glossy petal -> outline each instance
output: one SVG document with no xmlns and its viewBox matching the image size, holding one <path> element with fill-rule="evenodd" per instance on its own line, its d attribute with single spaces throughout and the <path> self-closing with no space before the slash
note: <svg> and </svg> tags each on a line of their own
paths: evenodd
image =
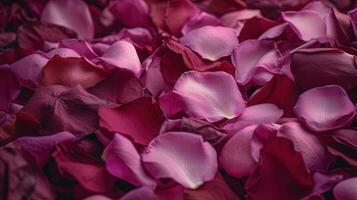
<svg viewBox="0 0 357 200">
<path fill-rule="evenodd" d="M 338 49 L 327 49 L 317 48 L 313 49 L 301 50 L 295 53 L 292 58 L 291 63 L 291 70 L 294 75 L 295 80 L 298 86 L 304 90 L 304 91 L 314 87 L 322 86 L 331 84 L 339 85 L 347 90 L 353 87 L 357 86 L 357 74 L 355 56 L 352 55 Z M 316 76 L 311 76 L 312 73 Z"/>
<path fill-rule="evenodd" d="M 159 134 L 160 129 L 161 125 L 164 121 L 164 117 L 162 112 L 158 104 L 152 101 L 151 97 L 143 97 L 118 107 L 112 108 L 107 108 L 103 107 L 99 110 L 100 122 L 100 127 L 106 129 L 111 132 L 116 132 L 124 134 L 130 136 L 137 143 L 144 145 L 148 143 Z"/>
<path fill-rule="evenodd" d="M 223 147 L 220 154 L 219 159 L 221 165 L 226 172 L 230 175 L 238 179 L 250 174 L 254 168 L 257 162 L 253 158 L 251 152 L 251 145 L 250 147 L 252 137 L 255 129 L 258 126 L 254 125 L 245 128 L 241 130 L 231 137 L 228 141 Z"/>
<path fill-rule="evenodd" d="M 88 39 L 93 38 L 94 34 L 94 28 L 93 21 L 91 16 L 90 11 L 86 3 L 82 1 L 72 0 L 50 0 L 46 5 L 42 13 L 41 20 L 42 22 L 47 23 L 59 25 L 66 27 L 73 30 L 77 33 L 79 37 Z"/>
<path fill-rule="evenodd" d="M 85 58 L 84 57 L 78 58 L 68 57 L 70 58 L 64 58 L 59 56 L 55 56 L 47 63 L 43 69 L 42 85 L 46 86 L 51 85 L 62 85 L 71 86 L 80 85 L 84 88 L 87 88 L 93 86 L 100 81 L 106 78 L 107 72 L 103 69 L 95 65 Z"/>
<path fill-rule="evenodd" d="M 224 118 L 230 119 L 240 115 L 244 108 L 244 101 L 236 84 L 232 76 L 224 72 L 202 72 L 190 71 L 183 74 L 177 81 L 173 91 L 179 95 L 182 99 L 187 108 L 187 111 L 191 116 L 210 121 L 217 121 Z"/>
<path fill-rule="evenodd" d="M 345 180 L 337 184 L 333 190 L 334 198 L 335 196 L 336 200 L 353 200 L 357 199 L 357 192 L 356 188 L 357 184 L 357 177 L 353 177 Z"/>
<path fill-rule="evenodd" d="M 112 141 L 107 145 L 103 153 L 104 158 L 106 163 L 106 167 L 109 173 L 136 186 L 141 186 L 146 185 L 153 186 L 156 184 L 154 180 L 149 177 L 144 170 L 143 165 L 142 167 L 141 159 L 140 155 L 133 145 L 130 140 L 119 134 L 115 134 Z"/>
<path fill-rule="evenodd" d="M 355 108 L 343 88 L 335 85 L 329 85 L 327 86 L 319 87 L 311 89 L 307 91 L 300 95 L 298 100 L 295 106 L 294 111 L 300 120 L 313 131 L 325 131 L 343 127 L 350 123 L 355 115 Z"/>
<path fill-rule="evenodd" d="M 218 26 L 206 26 L 199 28 L 195 29 L 185 35 L 180 39 L 181 43 L 189 47 L 200 55 L 204 58 L 213 61 L 215 61 L 223 57 L 231 55 L 233 50 L 238 44 L 238 40 L 235 33 L 234 29 Z"/>
<path fill-rule="evenodd" d="M 252 80 L 254 76 L 256 76 L 258 72 L 262 70 L 268 72 L 272 73 L 273 72 L 277 72 L 278 66 L 279 53 L 275 46 L 274 42 L 267 40 L 247 40 L 240 44 L 234 51 L 232 55 L 232 62 L 235 66 L 236 70 L 235 74 L 237 82 L 241 84 L 245 84 Z"/>
<path fill-rule="evenodd" d="M 138 76 L 140 75 L 141 69 L 141 64 L 137 53 L 134 46 L 130 43 L 127 41 L 122 40 L 114 43 L 108 48 L 100 58 L 100 60 L 108 64 L 112 65 L 116 67 L 127 69 L 131 71 Z"/>
<path fill-rule="evenodd" d="M 213 179 L 217 170 L 217 157 L 216 152 L 212 146 L 208 143 L 203 141 L 202 137 L 192 133 L 184 132 L 168 132 L 160 135 L 151 142 L 149 144 L 146 149 L 142 154 L 142 158 L 145 167 L 153 177 L 157 179 L 164 178 L 170 178 L 172 179 L 184 187 L 190 189 L 196 189 L 206 181 L 209 181 Z"/>
</svg>

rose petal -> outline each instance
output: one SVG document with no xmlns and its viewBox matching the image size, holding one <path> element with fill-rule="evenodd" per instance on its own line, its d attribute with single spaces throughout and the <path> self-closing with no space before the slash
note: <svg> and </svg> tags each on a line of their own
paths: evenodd
<svg viewBox="0 0 357 200">
<path fill-rule="evenodd" d="M 62 132 L 52 135 L 48 136 L 32 137 L 21 137 L 14 141 L 15 144 L 19 146 L 24 150 L 28 152 L 32 155 L 36 162 L 39 166 L 43 166 L 50 160 L 50 156 L 55 146 L 60 143 L 66 141 L 72 141 L 76 138 L 75 137 L 74 135 L 68 132 Z"/>
<path fill-rule="evenodd" d="M 99 106 L 105 105 L 105 102 L 97 97 L 90 94 L 84 90 L 81 86 L 69 87 L 54 85 L 55 86 L 42 87 L 38 88 L 35 94 L 30 99 L 21 111 L 31 114 L 38 119 L 41 124 L 43 130 L 43 134 L 49 134 L 62 131 L 67 131 L 72 133 L 77 136 L 81 137 L 94 131 L 98 126 L 98 118 L 97 111 Z"/>
<path fill-rule="evenodd" d="M 56 56 L 50 59 L 43 69 L 42 85 L 46 86 L 51 85 L 62 85 L 71 86 L 80 85 L 84 88 L 92 87 L 93 86 L 100 81 L 106 78 L 107 72 L 103 69 L 98 67 L 85 58 L 83 57 L 79 58 L 75 58 L 71 57 L 65 58 L 58 56 Z"/>
<path fill-rule="evenodd" d="M 236 72 L 235 74 L 237 82 L 241 84 L 247 84 L 253 77 L 257 75 L 258 70 L 263 70 L 272 73 L 277 72 L 279 53 L 276 47 L 274 42 L 267 40 L 247 40 L 239 45 L 234 51 L 232 55 L 232 62 L 236 68 Z"/>
<path fill-rule="evenodd" d="M 223 57 L 228 56 L 232 53 L 233 49 L 238 45 L 238 40 L 235 33 L 234 29 L 218 26 L 203 26 L 205 27 L 198 28 L 191 31 L 182 37 L 180 40 L 182 44 L 186 45 L 196 52 L 204 58 L 213 61 L 215 61 Z"/>
<path fill-rule="evenodd" d="M 11 101 L 13 100 L 19 95 L 20 91 L 20 86 L 17 80 L 15 75 L 8 66 L 0 66 L 0 110 L 8 111 Z"/>
<path fill-rule="evenodd" d="M 240 115 L 244 108 L 244 101 L 236 84 L 232 76 L 224 72 L 202 72 L 190 71 L 183 74 L 177 81 L 173 91 L 181 97 L 187 108 L 187 111 L 191 116 L 206 120 L 211 122 L 226 118 L 230 119 Z"/>
<path fill-rule="evenodd" d="M 206 26 L 218 26 L 221 24 L 219 19 L 213 15 L 210 14 L 205 12 L 200 12 L 188 20 L 182 28 L 180 32 L 184 35 L 193 30 L 199 28 Z"/>
<path fill-rule="evenodd" d="M 104 62 L 108 64 L 112 65 L 116 67 L 127 69 L 131 71 L 137 76 L 139 77 L 139 76 L 141 72 L 141 64 L 137 53 L 134 46 L 130 43 L 128 41 L 122 40 L 114 43 L 109 47 L 99 59 Z"/>
<path fill-rule="evenodd" d="M 77 33 L 79 37 L 88 39 L 93 38 L 94 34 L 94 28 L 93 21 L 91 16 L 90 11 L 86 3 L 82 1 L 72 0 L 50 0 L 46 5 L 43 11 L 42 10 L 41 22 L 46 23 L 54 24 L 63 26 L 73 30 Z"/>
<path fill-rule="evenodd" d="M 305 91 L 311 88 L 321 86 L 332 84 L 339 85 L 347 90 L 353 87 L 357 86 L 357 72 L 356 67 L 355 56 L 349 54 L 342 51 L 338 49 L 327 49 L 318 48 L 314 49 L 301 50 L 295 53 L 292 58 L 291 63 L 291 70 L 294 75 L 295 80 L 298 86 Z M 312 73 L 315 76 L 311 76 Z"/>
<path fill-rule="evenodd" d="M 48 59 L 40 54 L 32 54 L 30 55 L 25 57 L 19 60 L 11 65 L 11 69 L 14 73 L 18 79 L 21 86 L 26 87 L 30 89 L 36 89 L 39 84 L 41 77 L 42 68 L 46 65 Z"/>
<path fill-rule="evenodd" d="M 145 167 L 153 177 L 157 179 L 164 178 L 170 178 L 186 188 L 192 189 L 196 189 L 206 181 L 209 181 L 213 179 L 217 170 L 217 157 L 216 152 L 212 146 L 208 143 L 203 141 L 202 137 L 188 132 L 168 132 L 160 135 L 149 143 L 146 150 L 142 154 L 142 158 Z"/>
<path fill-rule="evenodd" d="M 223 147 L 220 154 L 219 159 L 221 165 L 226 172 L 230 175 L 236 178 L 241 178 L 247 175 L 249 175 L 254 168 L 256 164 L 256 162 L 253 158 L 251 154 L 251 150 L 250 146 L 252 137 L 255 130 L 257 126 L 253 125 L 245 128 L 241 130 L 231 137 L 228 141 Z"/>
<path fill-rule="evenodd" d="M 283 138 L 276 138 L 264 146 L 261 151 L 261 156 L 259 165 L 249 177 L 245 185 L 249 197 L 255 200 L 266 200 L 289 199 L 300 199 L 308 194 L 312 189 L 314 185 L 314 181 L 308 172 L 305 166 L 301 154 L 295 151 L 292 142 Z"/>
<path fill-rule="evenodd" d="M 319 87 L 311 89 L 307 91 L 300 95 L 298 100 L 294 108 L 295 113 L 301 121 L 313 131 L 325 131 L 343 127 L 350 123 L 355 115 L 355 108 L 343 88 L 339 86 L 333 85 L 329 85 L 327 86 Z"/>
<path fill-rule="evenodd" d="M 136 186 L 140 186 L 147 185 L 152 186 L 156 185 L 155 181 L 148 176 L 144 170 L 143 166 L 142 166 L 140 154 L 137 151 L 131 141 L 124 137 L 119 134 L 115 134 L 112 141 L 107 145 L 103 153 L 104 158 L 106 163 L 106 167 L 109 173 Z"/>
<path fill-rule="evenodd" d="M 337 184 L 333 190 L 334 198 L 335 196 L 336 200 L 355 200 L 357 197 L 357 192 L 356 188 L 357 184 L 357 177 L 353 177 L 345 180 Z"/>
<path fill-rule="evenodd" d="M 97 56 L 97 55 L 89 44 L 89 43 L 82 39 L 64 39 L 66 40 L 62 40 L 59 45 L 59 48 L 67 48 L 72 49 L 78 53 L 80 55 L 84 56 L 89 59 L 93 59 L 99 56 Z"/>
<path fill-rule="evenodd" d="M 306 165 L 309 169 L 313 171 L 318 170 L 322 170 L 320 171 L 326 170 L 330 161 L 330 156 L 324 147 L 316 136 L 309 132 L 303 129 L 303 127 L 297 122 L 289 122 L 282 125 L 282 126 L 278 131 L 278 136 L 286 138 L 292 141 L 294 145 L 296 151 L 300 152 Z"/>
<path fill-rule="evenodd" d="M 52 58 L 57 55 L 61 57 L 67 58 L 68 57 L 77 57 L 77 58 L 81 57 L 77 52 L 71 49 L 67 48 L 56 48 L 52 50 L 47 53 L 47 56 L 50 58 Z"/>
<path fill-rule="evenodd" d="M 124 134 L 129 136 L 134 139 L 135 142 L 144 145 L 148 143 L 155 137 L 159 134 L 160 129 L 161 125 L 164 121 L 164 117 L 162 112 L 158 104 L 153 102 L 150 97 L 143 97 L 118 107 L 112 108 L 107 108 L 103 107 L 99 109 L 100 123 L 100 127 L 106 129 L 111 132 L 116 132 Z"/>
</svg>

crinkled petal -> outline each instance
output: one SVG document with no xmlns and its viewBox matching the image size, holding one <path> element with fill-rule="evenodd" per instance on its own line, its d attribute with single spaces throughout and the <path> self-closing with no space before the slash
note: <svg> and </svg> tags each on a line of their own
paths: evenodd
<svg viewBox="0 0 357 200">
<path fill-rule="evenodd" d="M 170 178 L 172 179 L 184 187 L 190 189 L 195 189 L 202 185 L 205 181 L 209 181 L 213 179 L 217 170 L 217 157 L 216 152 L 212 146 L 208 142 L 204 142 L 201 136 L 192 133 L 184 132 L 167 132 L 160 135 L 151 142 L 149 144 L 146 150 L 142 154 L 142 158 L 145 167 L 153 177 L 157 179 L 164 178 Z"/>
<path fill-rule="evenodd" d="M 153 186 L 156 184 L 154 180 L 147 175 L 142 165 L 140 155 L 133 145 L 130 140 L 123 136 L 119 134 L 115 134 L 112 141 L 107 145 L 103 153 L 104 158 L 106 163 L 106 167 L 109 173 L 136 186 L 141 186 L 146 185 Z"/>
<path fill-rule="evenodd" d="M 220 163 L 224 170 L 230 175 L 239 179 L 247 175 L 249 175 L 256 165 L 256 161 L 252 157 L 250 145 L 253 134 L 257 126 L 253 125 L 245 128 L 241 130 L 231 137 L 228 141 L 223 147 L 220 153 L 219 158 Z"/>
<path fill-rule="evenodd" d="M 104 107 L 100 108 L 99 113 L 100 119 L 99 123 L 101 128 L 104 128 L 111 132 L 116 132 L 124 134 L 130 136 L 137 143 L 144 145 L 148 143 L 159 134 L 160 129 L 161 125 L 164 121 L 164 116 L 158 104 L 152 101 L 151 97 L 144 97 L 135 100 L 126 104 L 113 108 L 108 108 Z"/>
<path fill-rule="evenodd" d="M 82 1 L 76 0 L 51 0 L 47 2 L 47 3 L 42 13 L 41 20 L 42 22 L 47 23 L 59 25 L 66 27 L 73 30 L 77 33 L 79 37 L 88 39 L 93 38 L 94 34 L 94 26 L 90 11 L 86 3 Z"/>
<path fill-rule="evenodd" d="M 307 91 L 300 95 L 298 100 L 294 108 L 295 113 L 301 121 L 313 131 L 325 131 L 343 127 L 350 123 L 355 115 L 355 108 L 344 89 L 339 86 L 335 85 L 329 85 L 327 86 L 319 87 L 311 89 Z"/>
<path fill-rule="evenodd" d="M 65 58 L 58 56 L 56 56 L 50 59 L 43 69 L 42 85 L 46 86 L 51 85 L 62 85 L 71 86 L 80 85 L 84 88 L 92 87 L 93 86 L 100 81 L 106 78 L 107 72 L 103 69 L 95 65 L 85 58 L 84 57 L 76 58 L 71 57 Z"/>
<path fill-rule="evenodd" d="M 233 50 L 238 44 L 238 40 L 235 33 L 234 29 L 220 26 L 203 26 L 205 27 L 198 28 L 191 31 L 185 35 L 180 39 L 181 43 L 189 47 L 200 55 L 204 58 L 213 61 L 215 61 L 223 57 L 231 55 Z"/>
<path fill-rule="evenodd" d="M 210 122 L 219 120 L 225 118 L 231 119 L 240 115 L 244 109 L 244 105 L 245 103 L 239 90 L 237 85 L 232 76 L 224 72 L 204 72 L 190 71 L 183 74 L 177 81 L 174 87 L 173 91 L 179 95 L 182 99 L 187 108 L 187 111 L 191 116 L 210 121 Z"/>
</svg>

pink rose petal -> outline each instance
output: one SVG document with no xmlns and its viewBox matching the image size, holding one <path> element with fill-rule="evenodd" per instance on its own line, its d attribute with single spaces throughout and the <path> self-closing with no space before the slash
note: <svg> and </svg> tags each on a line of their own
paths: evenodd
<svg viewBox="0 0 357 200">
<path fill-rule="evenodd" d="M 217 157 L 216 152 L 212 146 L 208 142 L 204 142 L 201 136 L 192 133 L 184 132 L 168 132 L 160 135 L 152 141 L 149 144 L 147 148 L 142 154 L 142 158 L 145 167 L 153 177 L 157 179 L 164 178 L 170 178 L 172 179 L 184 187 L 190 189 L 196 189 L 206 181 L 209 181 L 213 179 L 217 170 Z"/>
<path fill-rule="evenodd" d="M 211 122 L 226 118 L 230 119 L 240 115 L 244 109 L 244 101 L 236 83 L 231 75 L 224 72 L 204 72 L 190 71 L 183 74 L 177 81 L 174 87 L 173 91 L 179 95 L 182 99 L 187 108 L 187 111 L 191 116 L 206 120 Z"/>
<path fill-rule="evenodd" d="M 73 30 L 77 33 L 79 37 L 88 39 L 93 38 L 94 34 L 94 28 L 93 21 L 91 16 L 90 11 L 86 3 L 80 0 L 50 0 L 46 5 L 42 13 L 41 20 L 42 22 L 47 23 L 53 24 L 60 25 Z"/>
<path fill-rule="evenodd" d="M 103 153 L 104 158 L 106 163 L 106 167 L 109 173 L 136 186 L 140 186 L 147 185 L 152 186 L 156 185 L 155 181 L 146 174 L 142 165 L 140 155 L 133 145 L 130 140 L 123 136 L 119 134 L 115 134 L 112 141 L 107 145 Z"/>
<path fill-rule="evenodd" d="M 335 85 L 329 85 L 327 86 L 319 87 L 311 89 L 307 91 L 300 95 L 296 104 L 294 108 L 295 113 L 301 121 L 313 131 L 325 131 L 343 127 L 350 123 L 355 115 L 355 108 L 346 93 L 344 89 L 339 86 Z"/>
<path fill-rule="evenodd" d="M 357 198 L 357 189 L 356 191 L 357 183 L 357 177 L 353 177 L 345 180 L 337 184 L 333 190 L 334 198 L 335 196 L 336 200 L 356 200 Z"/>
<path fill-rule="evenodd" d="M 184 35 L 193 30 L 198 28 L 210 25 L 211 26 L 219 26 L 220 24 L 220 20 L 216 17 L 215 16 L 205 12 L 199 12 L 201 13 L 197 14 L 188 20 L 181 30 L 182 34 Z"/>
<path fill-rule="evenodd" d="M 205 27 L 198 28 L 191 31 L 185 35 L 180 39 L 181 43 L 189 47 L 200 55 L 205 59 L 212 60 L 210 61 L 215 61 L 223 57 L 231 55 L 233 50 L 238 44 L 238 40 L 235 33 L 234 29 L 229 28 L 220 26 L 203 26 Z"/>
</svg>

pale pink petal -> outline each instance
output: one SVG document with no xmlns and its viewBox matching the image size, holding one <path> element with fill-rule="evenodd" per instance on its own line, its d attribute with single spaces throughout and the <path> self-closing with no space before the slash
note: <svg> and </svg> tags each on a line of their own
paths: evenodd
<svg viewBox="0 0 357 200">
<path fill-rule="evenodd" d="M 334 198 L 335 196 L 336 200 L 356 200 L 357 198 L 357 177 L 353 177 L 345 180 L 337 184 L 333 190 Z"/>
<path fill-rule="evenodd" d="M 52 135 L 48 136 L 30 137 L 21 137 L 14 141 L 15 144 L 18 145 L 23 149 L 32 155 L 38 165 L 41 166 L 45 165 L 50 159 L 51 154 L 55 146 L 60 143 L 66 141 L 72 141 L 76 138 L 75 137 L 74 135 L 68 132 L 62 132 Z"/>
<path fill-rule="evenodd" d="M 273 41 L 265 40 L 247 40 L 240 44 L 234 51 L 232 55 L 232 62 L 235 66 L 236 70 L 235 74 L 237 82 L 241 84 L 246 84 L 252 80 L 256 76 L 258 71 L 265 71 L 271 73 L 279 71 L 278 64 L 279 59 L 280 55 L 278 50 Z"/>
<path fill-rule="evenodd" d="M 48 59 L 44 56 L 40 54 L 32 54 L 30 55 L 25 57 L 19 60 L 11 65 L 11 69 L 14 73 L 18 79 L 21 86 L 26 87 L 30 89 L 36 89 L 39 84 L 41 77 L 42 68 L 45 66 L 48 61 Z"/>
<path fill-rule="evenodd" d="M 182 27 L 181 32 L 184 35 L 193 30 L 198 28 L 210 25 L 211 26 L 219 26 L 220 24 L 220 20 L 216 17 L 215 16 L 205 12 L 199 12 L 201 13 L 197 14 L 190 19 L 190 20 L 186 22 L 186 24 Z"/>
<path fill-rule="evenodd" d="M 240 178 L 244 176 L 249 175 L 256 164 L 256 162 L 253 158 L 251 152 L 251 145 L 250 147 L 252 137 L 255 130 L 257 126 L 253 125 L 245 128 L 241 130 L 234 135 L 228 141 L 223 147 L 220 154 L 219 159 L 221 165 L 226 172 L 233 177 Z"/>
<path fill-rule="evenodd" d="M 46 5 L 42 13 L 41 20 L 43 23 L 47 23 L 59 25 L 71 29 L 77 33 L 79 37 L 84 38 L 89 38 L 87 39 L 93 38 L 94 34 L 94 27 L 93 22 L 90 11 L 86 3 L 81 0 L 50 0 Z"/>
<path fill-rule="evenodd" d="M 83 199 L 84 200 L 112 200 L 112 199 L 103 195 L 92 195 L 94 196 L 90 196 Z"/>
<path fill-rule="evenodd" d="M 205 27 L 198 28 L 191 31 L 185 35 L 180 39 L 181 43 L 189 47 L 200 55 L 205 59 L 212 60 L 210 61 L 215 61 L 223 57 L 231 55 L 233 50 L 238 44 L 238 40 L 234 29 L 220 26 L 203 26 Z"/>
<path fill-rule="evenodd" d="M 294 145 L 296 151 L 300 152 L 307 167 L 312 170 L 326 170 L 330 160 L 330 156 L 324 146 L 320 142 L 318 138 L 313 134 L 304 129 L 298 122 L 289 122 L 282 125 L 282 126 L 278 131 L 278 136 L 286 138 L 292 141 Z"/>
<path fill-rule="evenodd" d="M 173 91 L 179 95 L 182 99 L 187 108 L 187 111 L 189 115 L 212 122 L 213 121 L 217 121 L 226 118 L 230 119 L 239 116 L 244 109 L 244 101 L 236 83 L 232 76 L 224 72 L 204 72 L 190 71 L 181 75 L 181 76 L 176 83 Z"/>
<path fill-rule="evenodd" d="M 311 39 L 316 39 L 323 40 L 327 38 L 326 31 L 327 33 L 327 28 L 325 22 L 320 15 L 316 12 L 308 10 L 297 11 L 288 11 L 283 13 L 283 19 L 290 24 L 291 28 L 294 30 L 301 40 L 306 41 L 313 40 Z"/>
<path fill-rule="evenodd" d="M 239 117 L 231 120 L 229 120 L 222 125 L 222 128 L 227 131 L 231 135 L 236 133 L 238 131 L 247 126 L 254 124 L 258 125 L 259 124 L 264 124 L 273 123 L 277 121 L 282 117 L 283 113 L 283 111 L 273 104 L 265 103 L 267 104 L 259 104 L 252 106 L 247 107 Z"/>
<path fill-rule="evenodd" d="M 344 89 L 339 86 L 335 85 L 329 85 L 327 86 L 319 87 L 311 89 L 307 91 L 300 95 L 296 104 L 294 108 L 295 113 L 301 121 L 313 131 L 325 131 L 343 127 L 350 123 L 355 115 L 355 108 Z"/>
<path fill-rule="evenodd" d="M 141 72 L 141 63 L 135 48 L 132 44 L 127 41 L 123 40 L 114 43 L 107 49 L 106 49 L 104 53 L 99 59 L 105 63 L 117 67 L 127 69 L 131 71 L 137 76 L 139 77 L 139 76 Z"/>
<path fill-rule="evenodd" d="M 142 154 L 142 158 L 145 167 L 153 177 L 157 179 L 166 178 L 170 178 L 172 179 L 184 187 L 190 189 L 195 189 L 202 185 L 205 181 L 209 181 L 213 179 L 217 170 L 217 157 L 215 149 L 207 142 L 203 141 L 202 137 L 193 133 L 183 132 L 167 132 L 160 135 L 151 142 L 149 144 L 146 150 Z"/>
<path fill-rule="evenodd" d="M 106 167 L 109 173 L 136 186 L 149 185 L 153 186 L 156 184 L 154 180 L 147 175 L 142 165 L 140 155 L 133 145 L 130 140 L 123 136 L 119 134 L 115 134 L 112 141 L 107 145 L 103 153 L 103 157 L 106 163 Z"/>
</svg>

